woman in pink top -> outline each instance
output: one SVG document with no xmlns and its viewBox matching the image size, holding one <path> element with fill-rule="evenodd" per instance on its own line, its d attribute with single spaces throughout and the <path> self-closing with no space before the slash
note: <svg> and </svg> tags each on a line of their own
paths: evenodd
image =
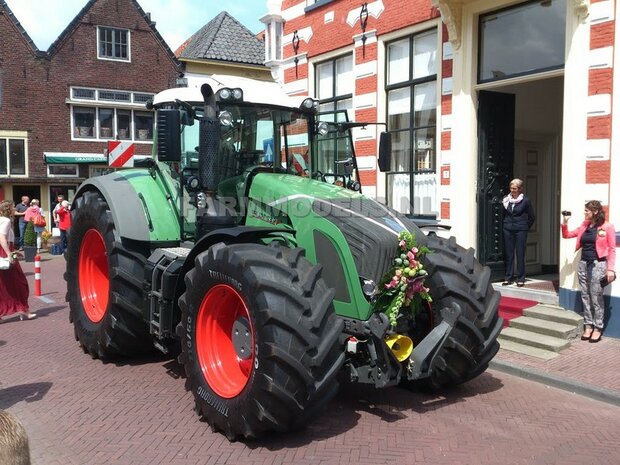
<svg viewBox="0 0 620 465">
<path fill-rule="evenodd" d="M 603 281 L 611 282 L 615 280 L 616 234 L 613 225 L 605 221 L 605 214 L 600 201 L 590 201 L 585 204 L 584 221 L 576 230 L 568 231 L 568 224 L 569 216 L 565 215 L 561 226 L 563 239 L 577 237 L 576 250 L 581 249 L 581 259 L 578 265 L 577 273 L 581 291 L 585 328 L 581 339 L 594 343 L 600 341 L 604 324 Z"/>
</svg>

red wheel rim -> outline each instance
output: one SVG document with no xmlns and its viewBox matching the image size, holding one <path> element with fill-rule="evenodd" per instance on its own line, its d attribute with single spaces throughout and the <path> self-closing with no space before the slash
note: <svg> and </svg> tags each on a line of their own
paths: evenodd
<svg viewBox="0 0 620 465">
<path fill-rule="evenodd" d="M 254 334 L 247 306 L 238 292 L 228 285 L 221 284 L 215 286 L 209 290 L 203 299 L 199 310 L 196 325 L 196 349 L 199 363 L 203 374 L 209 385 L 215 393 L 224 398 L 231 398 L 237 396 L 245 387 L 250 377 L 255 358 L 254 347 Z M 239 344 L 238 331 L 240 323 L 247 330 L 243 336 L 244 344 Z"/>
<path fill-rule="evenodd" d="M 78 274 L 80 293 L 83 307 L 88 318 L 94 323 L 100 322 L 104 316 L 106 312 L 109 300 L 109 290 L 110 286 L 109 277 L 109 268 L 104 239 L 98 231 L 94 229 L 89 229 L 83 237 L 81 245 L 78 262 Z"/>
</svg>

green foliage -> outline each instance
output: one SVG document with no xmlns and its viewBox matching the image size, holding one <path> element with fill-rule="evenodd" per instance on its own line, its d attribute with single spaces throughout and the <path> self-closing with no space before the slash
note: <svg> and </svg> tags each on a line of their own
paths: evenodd
<svg viewBox="0 0 620 465">
<path fill-rule="evenodd" d="M 36 242 L 37 236 L 34 230 L 34 223 L 31 221 L 29 221 L 26 226 L 24 234 L 24 245 L 27 246 L 36 247 Z"/>
</svg>

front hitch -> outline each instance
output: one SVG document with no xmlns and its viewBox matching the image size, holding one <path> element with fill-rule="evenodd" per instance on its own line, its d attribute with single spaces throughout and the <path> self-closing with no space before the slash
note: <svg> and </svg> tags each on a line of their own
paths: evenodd
<svg viewBox="0 0 620 465">
<path fill-rule="evenodd" d="M 446 307 L 441 310 L 442 320 L 413 350 L 412 354 L 410 355 L 407 370 L 407 380 L 415 380 L 431 376 L 434 358 L 445 344 L 455 327 L 456 323 L 462 312 L 461 308 L 457 303 L 453 303 L 451 307 Z"/>
</svg>

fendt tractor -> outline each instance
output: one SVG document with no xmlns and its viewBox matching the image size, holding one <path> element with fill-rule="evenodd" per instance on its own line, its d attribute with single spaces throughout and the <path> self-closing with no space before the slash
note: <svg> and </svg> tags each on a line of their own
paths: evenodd
<svg viewBox="0 0 620 465">
<path fill-rule="evenodd" d="M 368 383 L 379 388 L 401 385 L 412 388 L 439 389 L 463 383 L 482 373 L 500 347 L 496 339 L 503 324 L 497 313 L 499 295 L 490 284 L 490 270 L 475 259 L 473 250 L 419 228 L 411 219 L 362 194 L 352 135 L 367 123 L 348 121 L 345 111 L 322 112 L 316 99 L 287 96 L 277 84 L 229 76 L 212 76 L 199 88 L 178 88 L 161 91 L 146 107 L 156 110 L 153 156 L 136 161 L 134 167 L 87 180 L 79 187 L 72 204 L 72 226 L 66 258 L 67 298 L 76 339 L 91 357 L 110 360 L 158 350 L 178 356 L 201 418 L 230 439 L 255 438 L 272 431 L 285 432 L 305 426 L 333 397 L 342 382 Z M 390 133 L 379 133 L 378 164 L 383 171 L 392 168 Z"/>
</svg>

